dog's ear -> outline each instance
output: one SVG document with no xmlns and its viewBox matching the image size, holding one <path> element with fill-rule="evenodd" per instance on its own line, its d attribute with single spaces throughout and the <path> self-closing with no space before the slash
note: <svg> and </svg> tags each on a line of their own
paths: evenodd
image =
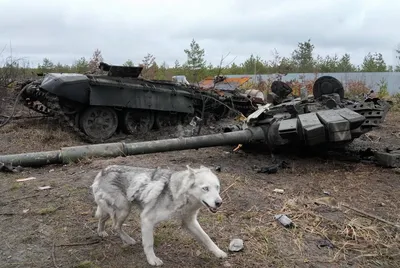
<svg viewBox="0 0 400 268">
<path fill-rule="evenodd" d="M 211 171 L 212 170 L 208 167 L 201 165 L 200 164 L 200 169 L 205 170 Z"/>
</svg>

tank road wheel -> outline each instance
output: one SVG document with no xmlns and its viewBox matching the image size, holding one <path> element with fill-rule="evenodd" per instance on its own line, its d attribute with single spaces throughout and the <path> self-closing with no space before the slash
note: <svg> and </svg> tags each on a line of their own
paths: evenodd
<svg viewBox="0 0 400 268">
<path fill-rule="evenodd" d="M 154 124 L 155 120 L 154 112 L 148 110 L 142 111 L 144 110 L 129 109 L 125 111 L 124 110 L 123 117 L 123 126 L 122 124 L 123 131 L 129 134 L 144 133 L 146 133 L 151 130 Z"/>
<path fill-rule="evenodd" d="M 163 112 L 157 112 L 156 116 L 155 117 L 155 128 L 158 130 L 160 130 L 164 128 L 165 127 L 177 126 L 182 121 L 181 119 L 181 115 L 177 113 Z"/>
<path fill-rule="evenodd" d="M 83 111 L 79 119 L 79 123 L 82 130 L 86 135 L 93 139 L 100 140 L 106 140 L 110 138 L 115 132 L 118 126 L 118 117 L 116 112 L 114 109 L 107 107 L 89 107 Z"/>
</svg>

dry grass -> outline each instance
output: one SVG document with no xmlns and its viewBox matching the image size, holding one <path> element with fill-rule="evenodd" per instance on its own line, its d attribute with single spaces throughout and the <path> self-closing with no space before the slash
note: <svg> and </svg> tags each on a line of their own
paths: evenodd
<svg viewBox="0 0 400 268">
<path fill-rule="evenodd" d="M 2 138 L 2 142 L 0 144 L 2 152 L 13 153 L 21 153 L 20 148 L 24 148 L 23 152 L 28 152 L 52 150 L 56 150 L 62 147 L 83 144 L 81 141 L 79 141 L 74 133 L 65 132 L 57 121 L 49 118 L 32 118 L 34 119 L 21 120 L 15 121 L 6 125 L 0 129 L 0 134 Z"/>
</svg>

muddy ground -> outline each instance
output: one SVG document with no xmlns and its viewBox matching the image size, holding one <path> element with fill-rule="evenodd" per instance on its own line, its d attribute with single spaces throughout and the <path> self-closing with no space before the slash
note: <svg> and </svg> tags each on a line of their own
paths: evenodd
<svg viewBox="0 0 400 268">
<path fill-rule="evenodd" d="M 272 164 L 269 153 L 246 153 L 242 151 L 233 152 L 234 146 L 212 148 L 107 159 L 88 159 L 77 164 L 48 166 L 41 168 L 24 168 L 21 173 L 0 173 L 0 267 L 148 267 L 141 245 L 140 225 L 135 211 L 126 222 L 125 230 L 139 242 L 135 246 L 125 247 L 116 236 L 101 240 L 95 234 L 97 223 L 93 216 L 95 207 L 89 187 L 98 171 L 110 164 L 126 164 L 147 167 L 161 166 L 181 170 L 185 165 L 198 166 L 221 167 L 221 171 L 217 172 L 221 180 L 223 205 L 220 211 L 214 215 L 203 208 L 198 219 L 204 229 L 222 249 L 227 250 L 230 240 L 234 238 L 244 239 L 244 248 L 242 252 L 229 253 L 227 260 L 218 260 L 203 248 L 174 221 L 162 223 L 155 230 L 155 252 L 164 262 L 164 267 L 400 267 L 400 235 L 391 223 L 400 224 L 400 177 L 398 170 L 379 167 L 374 164 L 348 161 L 339 157 L 301 156 L 292 153 L 278 156 L 289 163 L 289 167 L 274 174 L 257 173 L 255 167 L 263 167 Z M 74 135 L 64 132 L 53 120 L 46 119 L 15 120 L 0 129 L 0 154 L 20 153 L 44 150 L 55 150 L 63 146 L 82 144 Z M 400 114 L 390 113 L 382 128 L 363 138 L 377 143 L 400 147 Z M 284 213 L 295 223 L 295 228 L 285 228 L 274 220 L 273 215 Z M 34 176 L 35 180 L 20 182 L 15 180 Z M 17 115 L 30 115 L 24 110 L 18 110 Z M 283 189 L 284 193 L 273 192 L 276 188 Z M 46 190 L 38 190 L 42 186 L 51 186 Z M 9 115 L 6 108 L 0 115 Z M 167 137 L 167 133 L 158 133 Z"/>
</svg>

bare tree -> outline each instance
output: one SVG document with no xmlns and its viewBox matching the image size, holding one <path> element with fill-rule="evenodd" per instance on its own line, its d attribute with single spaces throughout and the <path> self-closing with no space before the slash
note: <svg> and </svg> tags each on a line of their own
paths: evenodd
<svg viewBox="0 0 400 268">
<path fill-rule="evenodd" d="M 103 72 L 99 67 L 100 62 L 103 62 L 103 58 L 100 50 L 98 49 L 96 49 L 93 54 L 89 61 L 88 66 L 89 64 L 89 72 L 93 74 L 99 74 Z"/>
<path fill-rule="evenodd" d="M 142 77 L 146 79 L 154 79 L 156 75 L 158 67 L 155 61 L 155 57 L 152 54 L 148 53 L 144 58 L 142 61 L 142 65 L 141 63 L 140 66 L 143 67 L 142 73 Z"/>
</svg>

